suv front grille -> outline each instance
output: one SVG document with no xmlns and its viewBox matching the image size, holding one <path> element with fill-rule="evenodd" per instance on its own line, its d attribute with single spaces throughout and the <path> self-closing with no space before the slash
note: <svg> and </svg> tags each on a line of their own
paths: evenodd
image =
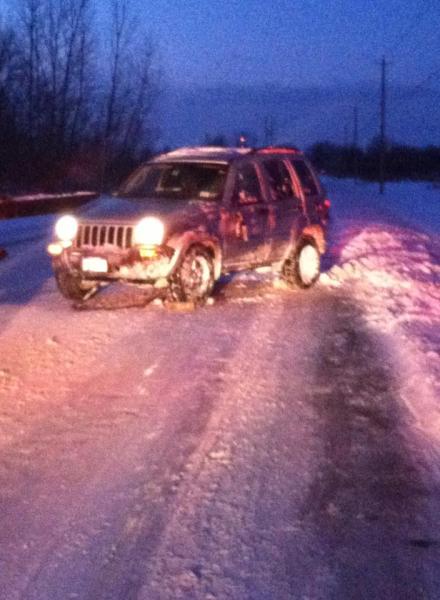
<svg viewBox="0 0 440 600">
<path fill-rule="evenodd" d="M 122 249 L 126 249 L 132 247 L 133 233 L 133 227 L 124 225 L 112 225 L 92 224 L 94 225 L 80 224 L 75 242 L 75 247 L 80 248 L 84 246 L 93 247 L 100 247 L 108 245 L 116 246 Z"/>
</svg>

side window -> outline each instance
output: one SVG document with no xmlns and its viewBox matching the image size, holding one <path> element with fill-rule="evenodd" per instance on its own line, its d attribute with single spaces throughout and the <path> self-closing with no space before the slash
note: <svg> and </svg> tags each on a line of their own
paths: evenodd
<svg viewBox="0 0 440 600">
<path fill-rule="evenodd" d="M 280 201 L 295 198 L 296 196 L 294 192 L 290 175 L 286 165 L 281 160 L 271 159 L 263 162 L 263 165 L 267 174 L 270 191 L 273 200 Z"/>
<path fill-rule="evenodd" d="M 312 174 L 306 163 L 302 161 L 297 159 L 298 160 L 292 160 L 291 163 L 299 179 L 305 195 L 309 196 L 318 195 L 318 190 Z"/>
<path fill-rule="evenodd" d="M 236 191 L 237 203 L 241 205 L 255 204 L 263 201 L 260 183 L 254 165 L 250 164 L 246 164 L 239 168 L 237 172 Z"/>
</svg>

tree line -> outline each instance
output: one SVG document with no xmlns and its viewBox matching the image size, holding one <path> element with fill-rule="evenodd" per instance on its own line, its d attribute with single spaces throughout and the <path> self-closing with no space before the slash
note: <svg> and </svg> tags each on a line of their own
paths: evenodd
<svg viewBox="0 0 440 600">
<path fill-rule="evenodd" d="M 15 13 L 10 22 L 0 21 L 0 187 L 5 190 L 38 188 L 52 190 L 80 187 L 104 188 L 114 185 L 135 164 L 147 156 L 157 134 L 151 124 L 151 114 L 158 90 L 159 76 L 154 64 L 154 51 L 150 40 L 137 25 L 128 0 L 112 0 L 108 27 L 102 32 L 99 27 L 99 16 L 94 9 L 93 0 L 17 0 Z"/>
<path fill-rule="evenodd" d="M 379 171 L 381 148 L 379 140 L 375 140 L 365 149 L 352 146 L 339 145 L 328 142 L 315 143 L 309 150 L 308 154 L 316 167 L 330 175 L 338 177 L 352 177 L 375 181 L 379 180 Z M 406 179 L 417 180 L 440 181 L 440 146 L 415 147 L 411 146 L 387 143 L 384 154 L 384 178 L 389 181 Z"/>
</svg>

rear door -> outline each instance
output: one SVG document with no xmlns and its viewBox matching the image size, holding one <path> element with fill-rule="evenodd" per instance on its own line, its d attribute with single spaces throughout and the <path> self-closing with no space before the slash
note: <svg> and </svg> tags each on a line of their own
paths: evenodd
<svg viewBox="0 0 440 600">
<path fill-rule="evenodd" d="M 291 175 L 285 159 L 278 157 L 269 157 L 260 161 L 267 181 L 270 200 L 269 206 L 270 220 L 270 231 L 271 261 L 277 261 L 284 257 L 292 238 L 303 224 L 304 219 L 302 206 L 301 193 L 299 187 Z"/>
</svg>

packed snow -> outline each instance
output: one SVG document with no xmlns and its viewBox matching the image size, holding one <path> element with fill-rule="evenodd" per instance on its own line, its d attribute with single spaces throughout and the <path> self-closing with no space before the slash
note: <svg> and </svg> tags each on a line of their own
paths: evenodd
<svg viewBox="0 0 440 600">
<path fill-rule="evenodd" d="M 145 306 L 145 296 L 134 287 L 115 286 L 88 302 L 89 310 L 77 311 L 57 293 L 45 249 L 55 217 L 49 216 L 0 221 L 0 243 L 9 253 L 0 263 L 0 594 L 9 599 L 225 599 L 436 598 L 440 587 L 440 408 L 440 189 L 425 183 L 389 183 L 383 197 L 374 184 L 326 179 L 332 206 L 329 248 L 318 285 L 308 291 L 289 291 L 269 268 L 224 279 L 209 305 L 196 311 L 166 309 L 159 300 Z"/>
</svg>

